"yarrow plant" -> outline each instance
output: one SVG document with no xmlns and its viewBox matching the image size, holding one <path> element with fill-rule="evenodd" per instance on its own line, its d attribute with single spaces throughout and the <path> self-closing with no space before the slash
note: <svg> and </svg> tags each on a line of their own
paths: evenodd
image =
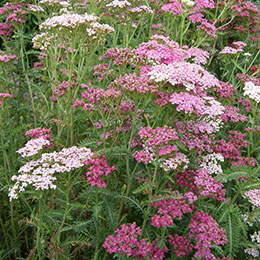
<svg viewBox="0 0 260 260">
<path fill-rule="evenodd" d="M 172 259 L 247 260 L 258 259 L 260 246 L 259 223 L 259 198 L 260 122 L 259 118 L 260 84 L 259 11 L 256 5 L 245 0 L 224 1 L 202 0 L 90 0 L 57 0 L 15 1 L 0 3 L 0 178 L 0 259 L 140 259 L 161 260 Z"/>
</svg>

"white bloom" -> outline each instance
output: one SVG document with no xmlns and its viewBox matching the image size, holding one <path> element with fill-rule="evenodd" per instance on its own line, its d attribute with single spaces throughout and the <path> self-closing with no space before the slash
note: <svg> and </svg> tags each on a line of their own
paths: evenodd
<svg viewBox="0 0 260 260">
<path fill-rule="evenodd" d="M 247 83 L 246 81 L 244 88 L 243 87 L 244 91 L 244 96 L 247 96 L 252 99 L 258 103 L 260 102 L 260 86 L 255 85 L 253 82 L 249 81 Z"/>
</svg>

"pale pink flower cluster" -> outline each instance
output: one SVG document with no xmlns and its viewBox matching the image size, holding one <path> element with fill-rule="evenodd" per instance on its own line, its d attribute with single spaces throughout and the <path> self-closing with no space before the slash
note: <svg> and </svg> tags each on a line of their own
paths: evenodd
<svg viewBox="0 0 260 260">
<path fill-rule="evenodd" d="M 254 189 L 250 190 L 244 193 L 245 195 L 243 197 L 248 199 L 250 203 L 257 207 L 260 207 L 260 189 Z"/>
<path fill-rule="evenodd" d="M 16 151 L 23 157 L 29 157 L 35 155 L 41 150 L 45 147 L 50 145 L 51 143 L 51 142 L 43 137 L 38 137 L 40 138 L 33 139 L 27 142 L 24 147 Z"/>
<path fill-rule="evenodd" d="M 245 85 L 243 89 L 244 91 L 244 96 L 247 96 L 252 99 L 258 103 L 260 102 L 260 86 L 256 85 L 252 82 L 251 81 L 247 81 L 246 83 L 245 81 Z"/>
<path fill-rule="evenodd" d="M 220 50 L 220 54 L 230 54 L 234 55 L 238 53 L 243 51 L 243 47 L 247 46 L 247 44 L 241 41 L 236 41 L 238 42 L 234 42 L 231 44 L 235 46 L 235 48 L 228 46 L 224 47 L 224 48 L 221 52 Z"/>
<path fill-rule="evenodd" d="M 174 157 L 167 159 L 160 159 L 158 160 L 162 163 L 161 167 L 167 172 L 170 170 L 175 170 L 182 165 L 181 170 L 182 168 L 182 170 L 187 168 L 189 163 L 189 160 L 185 154 L 178 152 L 176 152 Z"/>
<path fill-rule="evenodd" d="M 150 61 L 152 63 L 160 63 L 169 64 L 177 62 L 182 62 L 186 60 L 191 59 L 194 63 L 199 64 L 206 64 L 207 60 L 209 57 L 209 52 L 205 51 L 198 48 L 188 48 L 188 46 L 183 46 L 181 49 L 177 42 L 171 40 L 167 37 L 160 35 L 153 35 L 150 41 L 141 43 L 138 48 L 134 51 L 141 59 Z"/>
<path fill-rule="evenodd" d="M 17 58 L 17 56 L 15 55 L 11 55 L 3 54 L 0 50 L 0 62 L 2 62 L 6 63 Z"/>
<path fill-rule="evenodd" d="M 197 64 L 193 64 L 186 62 L 176 62 L 168 65 L 164 64 L 157 65 L 152 67 L 152 71 L 147 74 L 156 82 L 169 82 L 173 86 L 177 85 L 181 85 L 185 87 L 187 91 L 195 91 L 200 92 L 208 89 L 218 87 L 216 88 L 221 88 L 219 81 L 216 77 L 208 72 L 201 66 Z"/>
<path fill-rule="evenodd" d="M 54 177 L 54 173 L 69 172 L 84 166 L 84 162 L 86 162 L 92 158 L 93 154 L 90 149 L 86 148 L 78 148 L 74 146 L 72 147 L 63 149 L 59 152 L 47 153 L 42 154 L 41 158 L 37 160 L 33 160 L 27 163 L 18 170 L 19 175 L 14 175 L 10 179 L 16 183 L 9 189 L 9 193 L 8 195 L 10 200 L 18 198 L 18 193 L 23 192 L 28 185 L 32 185 L 36 190 L 56 189 L 54 182 L 58 178 Z"/>
<path fill-rule="evenodd" d="M 177 105 L 176 109 L 179 113 L 179 111 L 183 111 L 187 114 L 193 113 L 197 116 L 199 117 L 204 116 L 208 120 L 209 118 L 214 119 L 220 116 L 224 113 L 225 108 L 221 104 L 221 103 L 216 100 L 212 97 L 208 96 L 201 97 L 197 96 L 195 96 L 187 92 L 179 92 L 181 93 L 174 92 L 170 97 L 169 102 L 172 104 Z"/>
</svg>

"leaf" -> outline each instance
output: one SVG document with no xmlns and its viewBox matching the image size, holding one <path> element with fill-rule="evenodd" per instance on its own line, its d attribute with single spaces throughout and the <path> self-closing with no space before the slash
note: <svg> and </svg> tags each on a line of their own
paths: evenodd
<svg viewBox="0 0 260 260">
<path fill-rule="evenodd" d="M 133 191 L 133 194 L 137 194 L 141 192 L 148 187 L 149 187 L 149 184 L 146 182 L 145 182 L 142 184 Z"/>
</svg>

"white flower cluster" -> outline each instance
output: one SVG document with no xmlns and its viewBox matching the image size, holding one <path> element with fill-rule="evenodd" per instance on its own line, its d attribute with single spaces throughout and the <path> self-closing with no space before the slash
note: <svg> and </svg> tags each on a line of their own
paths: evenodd
<svg viewBox="0 0 260 260">
<path fill-rule="evenodd" d="M 33 4 L 28 4 L 28 9 L 33 12 L 44 12 L 44 10 L 41 6 L 31 5 Z"/>
<path fill-rule="evenodd" d="M 246 214 L 242 214 L 242 218 L 244 222 L 248 224 L 249 226 L 253 226 L 254 223 L 250 222 L 249 219 L 249 213 L 244 213 Z"/>
<path fill-rule="evenodd" d="M 251 235 L 251 238 L 252 242 L 257 242 L 255 243 L 260 244 L 260 231 L 256 232 L 255 231 L 253 235 Z"/>
<path fill-rule="evenodd" d="M 19 175 L 13 175 L 11 180 L 16 182 L 12 188 L 9 188 L 9 194 L 8 194 L 10 201 L 18 198 L 18 193 L 24 191 L 28 185 L 32 185 L 37 190 L 55 189 L 56 185 L 52 183 L 57 179 L 52 175 L 57 172 L 70 172 L 76 169 L 84 166 L 84 162 L 86 162 L 94 156 L 90 149 L 86 148 L 78 148 L 74 146 L 72 147 L 63 149 L 59 152 L 47 153 L 42 154 L 41 158 L 37 160 L 33 160 L 27 163 L 18 170 Z"/>
<path fill-rule="evenodd" d="M 82 15 L 78 14 L 64 14 L 57 16 L 51 17 L 46 19 L 39 27 L 40 30 L 50 30 L 56 28 L 61 31 L 61 30 L 66 28 L 71 30 L 82 25 L 87 25 L 90 23 L 97 22 L 100 20 L 99 19 L 96 15 L 92 14 L 88 14 L 86 13 Z"/>
<path fill-rule="evenodd" d="M 252 99 L 258 103 L 260 102 L 260 86 L 255 85 L 253 82 L 249 81 L 247 83 L 246 81 L 244 88 L 243 87 L 244 91 L 244 96 L 247 96 Z"/>
<path fill-rule="evenodd" d="M 186 169 L 187 168 L 189 163 L 189 158 L 188 160 L 187 156 L 182 153 L 178 152 L 176 152 L 174 158 L 170 158 L 165 160 L 161 160 L 159 161 L 163 164 L 161 166 L 166 172 L 170 170 L 174 170 L 176 169 L 183 164 L 185 165 L 181 168 L 184 169 Z"/>
<path fill-rule="evenodd" d="M 183 0 L 180 2 L 186 6 L 186 7 L 190 8 L 194 6 L 195 4 L 195 2 L 190 0 Z"/>
<path fill-rule="evenodd" d="M 253 256 L 254 257 L 258 257 L 259 255 L 259 253 L 258 248 L 254 247 L 252 248 L 248 248 L 243 251 L 248 254 Z"/>
<path fill-rule="evenodd" d="M 43 32 L 43 33 L 35 35 L 32 40 L 33 44 L 33 48 L 42 50 L 43 51 L 47 50 L 49 46 L 50 46 L 53 39 L 55 39 L 54 35 L 46 32 Z"/>
<path fill-rule="evenodd" d="M 128 1 L 124 0 L 120 1 L 121 0 L 113 0 L 113 1 L 106 5 L 106 7 L 117 8 L 115 7 L 124 8 L 128 6 L 132 6 L 131 5 Z"/>
<path fill-rule="evenodd" d="M 33 39 L 33 47 L 42 50 L 46 51 L 54 40 L 57 41 L 64 41 L 64 37 L 73 37 L 73 38 L 77 37 L 83 41 L 82 47 L 85 43 L 90 42 L 94 40 L 103 40 L 107 34 L 114 32 L 114 29 L 110 25 L 106 24 L 100 24 L 98 21 L 101 19 L 94 14 L 79 14 L 68 13 L 56 16 L 48 18 L 40 25 L 40 29 L 43 33 L 36 35 Z"/>
<path fill-rule="evenodd" d="M 222 162 L 224 162 L 224 158 L 221 154 L 217 153 L 213 153 L 202 157 L 200 164 L 204 169 L 208 170 L 210 174 L 222 174 L 223 172 L 221 165 L 219 165 L 219 161 Z"/>
<path fill-rule="evenodd" d="M 45 147 L 50 145 L 50 141 L 45 139 L 42 137 L 34 139 L 33 139 L 27 142 L 24 147 L 18 150 L 17 153 L 21 154 L 22 157 L 29 157 L 35 155 L 42 149 Z"/>
<path fill-rule="evenodd" d="M 40 0 L 39 3 L 41 5 L 54 6 L 58 6 L 62 8 L 67 8 L 71 6 L 70 1 L 66 1 L 52 0 Z"/>
</svg>

